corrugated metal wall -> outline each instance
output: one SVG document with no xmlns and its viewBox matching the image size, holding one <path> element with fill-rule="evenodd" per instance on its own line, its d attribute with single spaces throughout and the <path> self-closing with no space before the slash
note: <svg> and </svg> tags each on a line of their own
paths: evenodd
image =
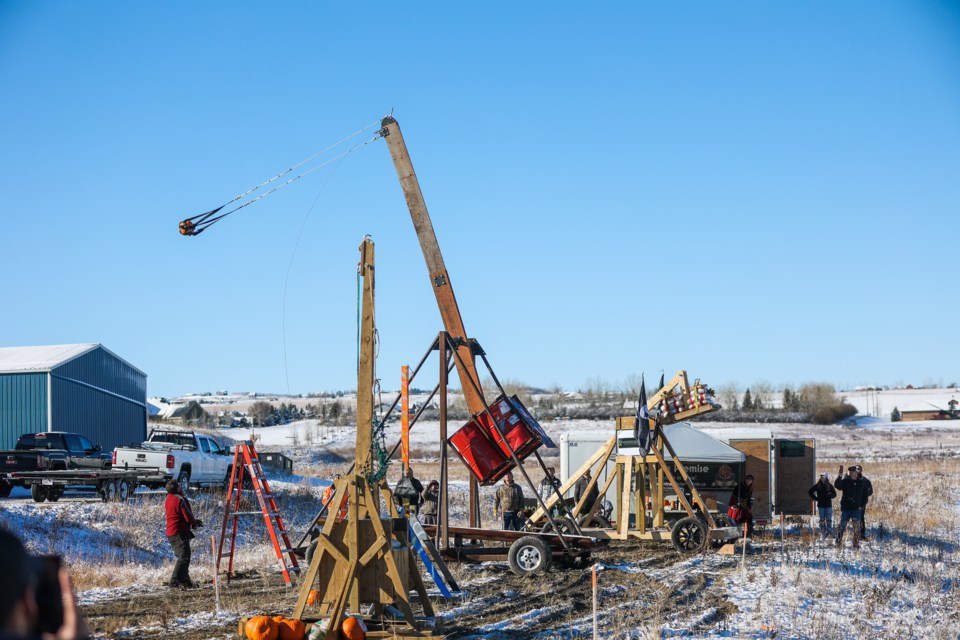
<svg viewBox="0 0 960 640">
<path fill-rule="evenodd" d="M 0 375 L 0 449 L 13 449 L 19 435 L 25 433 L 34 433 L 47 430 L 47 373 L 10 373 Z"/>
<path fill-rule="evenodd" d="M 146 376 L 117 358 L 102 348 L 97 349 L 52 370 L 52 402 L 53 430 L 78 432 L 84 434 L 95 444 L 100 444 L 104 450 L 110 450 L 117 446 L 143 441 L 146 437 Z"/>
</svg>

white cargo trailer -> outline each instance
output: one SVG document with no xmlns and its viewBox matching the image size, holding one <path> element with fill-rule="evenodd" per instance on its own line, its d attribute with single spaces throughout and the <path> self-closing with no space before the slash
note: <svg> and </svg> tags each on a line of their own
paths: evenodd
<svg viewBox="0 0 960 640">
<path fill-rule="evenodd" d="M 717 510 L 724 511 L 734 488 L 748 474 L 754 475 L 754 521 L 762 525 L 781 513 L 788 515 L 806 515 L 811 513 L 811 502 L 806 492 L 816 479 L 816 451 L 814 439 L 799 440 L 773 437 L 769 430 L 698 429 L 691 424 L 682 422 L 664 426 L 664 431 L 684 465 L 694 485 L 708 503 L 716 502 Z M 568 432 L 560 437 L 560 477 L 563 482 L 611 438 L 612 431 Z M 618 452 L 629 455 L 633 432 L 621 431 L 618 435 Z M 601 487 L 615 467 L 612 456 L 600 473 L 598 483 Z M 613 503 L 616 499 L 616 486 L 610 486 L 605 497 Z M 631 503 L 631 512 L 636 514 L 636 505 Z M 674 497 L 667 495 L 665 500 L 672 501 Z M 572 491 L 566 497 L 572 497 Z"/>
</svg>

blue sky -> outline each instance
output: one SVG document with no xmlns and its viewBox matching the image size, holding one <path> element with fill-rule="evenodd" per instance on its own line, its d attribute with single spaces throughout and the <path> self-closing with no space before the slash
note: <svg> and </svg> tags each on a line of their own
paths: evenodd
<svg viewBox="0 0 960 640">
<path fill-rule="evenodd" d="M 955 233 L 960 189 L 960 8 L 951 2 L 417 3 L 39 2 L 0 1 L 0 186 L 3 227 L 0 340 L 4 346 L 101 342 L 148 373 L 151 394 L 173 395 L 213 389 L 304 392 L 355 387 L 357 247 L 366 233 L 376 241 L 380 379 L 385 388 L 397 388 L 400 364 L 416 364 L 442 325 L 386 144 L 380 140 L 218 223 L 196 239 L 177 235 L 178 221 L 214 207 L 394 109 L 414 162 L 469 334 L 485 347 L 499 378 L 575 389 L 596 378 L 618 387 L 629 375 L 682 368 L 712 384 L 735 383 L 937 384 L 958 381 Z"/>
</svg>

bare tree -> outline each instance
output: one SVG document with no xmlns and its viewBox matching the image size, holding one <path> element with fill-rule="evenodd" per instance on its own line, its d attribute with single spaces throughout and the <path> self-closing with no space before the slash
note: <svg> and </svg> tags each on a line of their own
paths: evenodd
<svg viewBox="0 0 960 640">
<path fill-rule="evenodd" d="M 838 404 L 835 387 L 829 383 L 805 383 L 799 389 L 798 394 L 802 410 L 812 413 L 821 408 L 826 407 L 830 407 Z"/>
<path fill-rule="evenodd" d="M 751 391 L 753 395 L 755 409 L 768 409 L 772 407 L 775 395 L 775 391 L 773 385 L 769 381 L 761 380 L 751 384 Z"/>
<path fill-rule="evenodd" d="M 273 412 L 273 406 L 269 403 L 262 401 L 257 401 L 251 405 L 248 411 L 249 414 L 256 424 L 262 425 Z"/>
<path fill-rule="evenodd" d="M 606 398 L 610 391 L 610 387 L 608 383 L 598 376 L 590 376 L 585 382 L 583 392 L 588 400 L 598 400 Z"/>
<path fill-rule="evenodd" d="M 740 399 L 741 393 L 739 385 L 734 382 L 723 384 L 717 388 L 717 397 L 724 408 L 733 411 L 740 409 Z"/>
<path fill-rule="evenodd" d="M 635 373 L 630 373 L 624 380 L 622 387 L 623 394 L 628 398 L 638 398 L 640 392 L 643 376 Z"/>
</svg>

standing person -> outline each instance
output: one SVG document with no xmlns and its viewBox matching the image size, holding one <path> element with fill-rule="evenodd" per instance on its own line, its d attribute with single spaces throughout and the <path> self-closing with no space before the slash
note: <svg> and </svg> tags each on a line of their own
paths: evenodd
<svg viewBox="0 0 960 640">
<path fill-rule="evenodd" d="M 836 490 L 830 482 L 828 473 L 824 472 L 820 476 L 817 483 L 808 491 L 809 496 L 816 501 L 817 505 L 819 520 L 819 530 L 822 537 L 832 536 L 832 518 L 833 516 L 832 501 L 837 495 Z"/>
<path fill-rule="evenodd" d="M 864 502 L 864 497 L 866 490 L 866 485 L 860 476 L 856 466 L 849 466 L 847 475 L 843 477 L 843 466 L 839 470 L 837 479 L 834 484 L 836 489 L 842 492 L 840 505 L 841 511 L 841 517 L 836 540 L 837 546 L 841 545 L 847 524 L 851 521 L 853 522 L 853 537 L 852 546 L 856 549 L 859 545 L 861 532 L 860 528 L 861 508 Z"/>
<path fill-rule="evenodd" d="M 422 505 L 420 509 L 420 513 L 423 517 L 423 523 L 437 525 L 439 493 L 439 482 L 436 480 L 431 480 L 424 492 L 422 498 Z"/>
<path fill-rule="evenodd" d="M 394 491 L 394 498 L 398 505 L 405 507 L 415 515 L 416 515 L 422 501 L 423 487 L 419 480 L 415 478 L 412 468 L 408 466 L 403 477 L 398 482 Z"/>
<path fill-rule="evenodd" d="M 592 479 L 590 468 L 588 468 L 585 473 L 575 484 L 575 498 L 576 504 L 579 504 L 581 499 L 589 486 Z M 584 509 L 588 511 L 596 501 L 599 496 L 599 490 L 595 482 L 587 495 L 587 499 L 584 505 Z"/>
<path fill-rule="evenodd" d="M 858 464 L 857 467 L 858 474 L 863 480 L 865 484 L 865 490 L 861 508 L 860 519 L 861 540 L 867 540 L 866 534 L 865 517 L 865 512 L 869 499 L 873 494 L 872 482 L 862 474 L 862 466 Z"/>
<path fill-rule="evenodd" d="M 498 514 L 502 513 L 502 530 L 521 530 L 524 524 L 519 514 L 524 506 L 523 492 L 520 486 L 515 484 L 512 472 L 507 472 L 501 485 L 497 490 L 494 497 L 494 518 L 498 517 Z"/>
<path fill-rule="evenodd" d="M 12 533 L 0 527 L 0 567 L 3 567 L 4 577 L 0 582 L 0 638 L 7 640 L 32 640 L 42 638 L 56 638 L 60 640 L 88 640 L 91 636 L 86 622 L 79 612 L 70 576 L 66 569 L 61 567 L 56 577 L 62 609 L 58 617 L 55 612 L 45 610 L 45 602 L 37 597 L 42 581 L 38 558 L 29 556 L 21 541 Z M 52 631 L 40 635 L 44 628 Z"/>
<path fill-rule="evenodd" d="M 561 481 L 555 475 L 555 468 L 551 466 L 546 468 L 546 474 L 539 484 L 538 488 L 538 492 L 542 500 L 545 502 L 554 495 L 554 490 L 559 488 L 561 485 Z"/>
<path fill-rule="evenodd" d="M 171 480 L 166 485 L 167 495 L 165 503 L 166 525 L 166 534 L 177 557 L 177 560 L 168 586 L 175 588 L 187 588 L 195 586 L 189 576 L 189 569 L 191 557 L 190 541 L 194 536 L 192 530 L 202 526 L 202 522 L 194 517 L 188 500 L 182 494 L 180 484 L 175 480 Z"/>
<path fill-rule="evenodd" d="M 738 512 L 737 525 L 747 524 L 747 538 L 753 538 L 754 525 L 752 512 L 753 502 L 753 489 L 754 477 L 752 474 L 748 474 L 735 490 L 731 499 L 732 503 L 739 507 Z"/>
<path fill-rule="evenodd" d="M 560 479 L 555 476 L 555 468 L 551 466 L 546 468 L 546 474 L 538 486 L 538 494 L 545 504 L 549 499 L 555 495 L 555 490 L 558 490 L 561 485 Z M 551 513 L 555 516 L 559 516 L 561 503 L 557 502 L 552 506 Z"/>
</svg>

